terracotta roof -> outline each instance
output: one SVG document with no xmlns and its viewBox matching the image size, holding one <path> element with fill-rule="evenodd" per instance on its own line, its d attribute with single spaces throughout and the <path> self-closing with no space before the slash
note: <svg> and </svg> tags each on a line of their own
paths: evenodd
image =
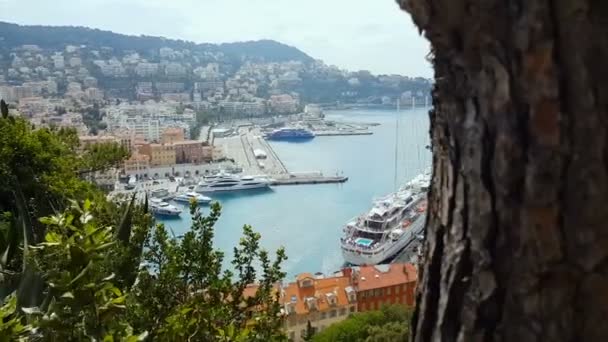
<svg viewBox="0 0 608 342">
<path fill-rule="evenodd" d="M 396 264 L 369 266 L 363 266 L 355 268 L 353 274 L 355 282 L 359 291 L 363 291 L 373 289 L 380 288 L 413 282 L 417 281 L 417 271 L 414 265 L 409 263 L 397 263 Z"/>
<path fill-rule="evenodd" d="M 311 311 L 306 304 L 307 298 L 315 298 L 317 310 L 322 311 L 328 310 L 334 307 L 340 307 L 349 304 L 345 290 L 350 284 L 349 278 L 344 276 L 336 277 L 331 277 L 316 279 L 309 273 L 299 274 L 296 280 L 302 280 L 308 278 L 312 279 L 312 286 L 303 287 L 297 282 L 290 283 L 283 288 L 283 292 L 281 300 L 281 304 L 288 304 L 293 303 L 296 314 L 306 314 Z M 336 302 L 335 306 L 330 306 L 329 299 L 335 295 Z"/>
</svg>

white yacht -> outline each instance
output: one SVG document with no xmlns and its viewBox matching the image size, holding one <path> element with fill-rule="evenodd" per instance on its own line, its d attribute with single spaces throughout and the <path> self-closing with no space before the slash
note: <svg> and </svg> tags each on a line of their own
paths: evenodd
<svg viewBox="0 0 608 342">
<path fill-rule="evenodd" d="M 174 197 L 173 200 L 177 202 L 188 203 L 192 200 L 196 200 L 197 204 L 207 204 L 211 202 L 212 200 L 211 198 L 200 194 L 196 192 L 187 192 L 182 194 L 181 194 Z"/>
<path fill-rule="evenodd" d="M 182 211 L 181 209 L 166 202 L 160 199 L 156 198 L 151 198 L 149 204 L 151 211 L 155 216 L 167 217 L 179 217 Z"/>
<path fill-rule="evenodd" d="M 346 262 L 355 265 L 371 265 L 381 263 L 394 256 L 412 241 L 421 233 L 425 223 L 426 213 L 426 194 L 431 176 L 424 175 L 409 182 L 397 192 L 376 201 L 370 211 L 349 221 L 343 230 L 345 235 L 341 240 L 341 247 L 343 256 Z"/>
<path fill-rule="evenodd" d="M 201 193 L 226 192 L 256 189 L 260 189 L 269 188 L 270 184 L 270 180 L 268 178 L 259 176 L 243 176 L 241 177 L 234 175 L 219 174 L 221 175 L 205 176 L 195 189 L 196 192 Z"/>
<path fill-rule="evenodd" d="M 150 197 L 160 199 L 166 201 L 171 199 L 172 197 L 168 189 L 164 188 L 161 188 L 157 189 L 150 191 Z"/>
</svg>

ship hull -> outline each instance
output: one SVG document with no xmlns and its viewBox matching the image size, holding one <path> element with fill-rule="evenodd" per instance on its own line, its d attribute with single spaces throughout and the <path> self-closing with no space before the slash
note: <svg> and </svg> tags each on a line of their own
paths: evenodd
<svg viewBox="0 0 608 342">
<path fill-rule="evenodd" d="M 230 187 L 222 188 L 221 187 L 215 188 L 210 187 L 206 186 L 197 186 L 195 191 L 202 194 L 215 193 L 219 193 L 234 192 L 248 190 L 270 188 L 268 183 L 263 184 L 247 185 L 239 185 Z"/>
</svg>

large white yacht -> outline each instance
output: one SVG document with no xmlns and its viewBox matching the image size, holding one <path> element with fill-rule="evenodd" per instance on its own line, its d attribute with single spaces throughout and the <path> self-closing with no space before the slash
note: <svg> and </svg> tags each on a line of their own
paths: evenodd
<svg viewBox="0 0 608 342">
<path fill-rule="evenodd" d="M 225 192 L 269 188 L 270 184 L 270 180 L 266 177 L 254 176 L 244 176 L 240 177 L 235 175 L 219 174 L 220 175 L 205 176 L 195 189 L 195 192 L 202 193 Z"/>
<path fill-rule="evenodd" d="M 150 209 L 152 213 L 156 216 L 165 217 L 177 217 L 181 215 L 182 210 L 160 199 L 156 198 L 151 198 L 149 204 Z"/>
<path fill-rule="evenodd" d="M 394 256 L 412 241 L 424 228 L 426 213 L 426 196 L 431 175 L 425 173 L 413 179 L 397 192 L 375 201 L 370 211 L 349 221 L 344 228 L 344 236 L 341 240 L 341 247 L 343 256 L 346 262 L 353 265 L 369 265 L 378 264 Z"/>
</svg>

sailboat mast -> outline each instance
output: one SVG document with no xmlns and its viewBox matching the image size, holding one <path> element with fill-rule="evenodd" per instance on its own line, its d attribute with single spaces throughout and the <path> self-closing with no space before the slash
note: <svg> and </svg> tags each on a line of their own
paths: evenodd
<svg viewBox="0 0 608 342">
<path fill-rule="evenodd" d="M 395 137 L 395 154 L 394 159 L 395 157 L 394 164 L 394 188 L 396 192 L 398 190 L 397 186 L 398 178 L 397 174 L 398 168 L 398 152 L 399 138 L 399 126 L 400 104 L 400 100 L 398 97 L 397 102 L 397 108 L 396 123 L 395 128 L 396 126 Z"/>
</svg>

